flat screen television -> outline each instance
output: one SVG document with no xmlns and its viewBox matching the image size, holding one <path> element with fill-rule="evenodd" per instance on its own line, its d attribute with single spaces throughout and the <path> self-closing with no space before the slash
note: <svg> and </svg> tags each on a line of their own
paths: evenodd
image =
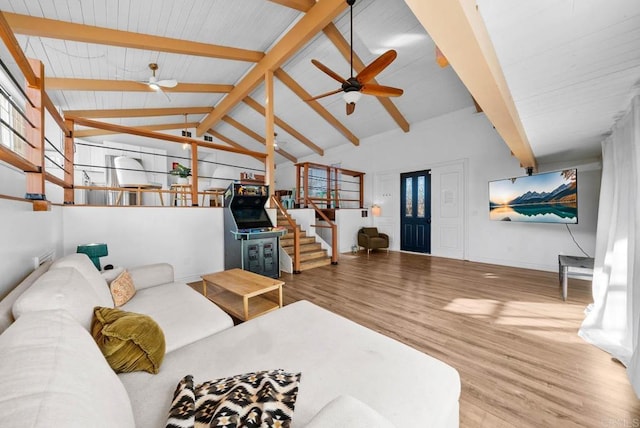
<svg viewBox="0 0 640 428">
<path fill-rule="evenodd" d="M 577 169 L 572 169 L 565 170 L 493 181 L 489 182 L 490 220 L 505 221 L 553 223 L 578 224 L 577 187 Z"/>
</svg>

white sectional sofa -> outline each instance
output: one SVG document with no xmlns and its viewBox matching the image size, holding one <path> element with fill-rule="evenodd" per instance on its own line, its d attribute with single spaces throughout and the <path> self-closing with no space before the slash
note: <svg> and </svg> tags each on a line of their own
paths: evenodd
<svg viewBox="0 0 640 428">
<path fill-rule="evenodd" d="M 107 283 L 85 255 L 74 254 L 40 268 L 0 302 L 0 396 L 0 414 L 2 427 L 164 427 L 177 383 L 188 374 L 199 382 L 263 370 L 281 369 L 302 374 L 292 423 L 292 427 L 458 427 L 460 380 L 456 370 L 438 360 L 305 301 L 298 302 L 234 327 L 231 318 L 214 304 L 184 283 L 174 282 L 172 266 L 160 264 L 130 269 L 137 293 L 121 309 L 150 315 L 165 333 L 166 353 L 158 374 L 139 372 L 114 374 L 89 332 L 94 306 L 114 307 Z"/>
</svg>

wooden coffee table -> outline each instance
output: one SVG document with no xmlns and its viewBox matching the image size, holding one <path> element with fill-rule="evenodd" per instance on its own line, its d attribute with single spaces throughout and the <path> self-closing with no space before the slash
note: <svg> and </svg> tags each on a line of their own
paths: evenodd
<svg viewBox="0 0 640 428">
<path fill-rule="evenodd" d="M 203 275 L 203 294 L 231 315 L 243 321 L 251 319 L 281 307 L 283 303 L 282 292 L 283 281 L 267 277 L 240 269 L 232 269 L 221 272 Z M 261 296 L 273 290 L 278 290 L 278 303 Z M 207 284 L 219 291 L 214 294 L 207 295 Z"/>
</svg>

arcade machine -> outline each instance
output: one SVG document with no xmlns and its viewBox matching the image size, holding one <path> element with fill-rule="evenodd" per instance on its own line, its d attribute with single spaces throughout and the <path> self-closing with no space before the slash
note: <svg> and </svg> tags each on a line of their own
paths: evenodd
<svg viewBox="0 0 640 428">
<path fill-rule="evenodd" d="M 286 228 L 274 227 L 264 207 L 269 197 L 268 186 L 250 184 L 232 183 L 225 192 L 224 201 L 224 226 L 226 235 L 224 240 L 225 244 L 225 269 L 239 268 L 276 279 L 280 276 L 279 259 L 279 238 L 286 233 Z"/>
</svg>

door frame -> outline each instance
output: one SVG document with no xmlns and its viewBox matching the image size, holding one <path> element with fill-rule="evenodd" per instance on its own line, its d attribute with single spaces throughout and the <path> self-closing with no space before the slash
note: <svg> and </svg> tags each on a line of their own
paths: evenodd
<svg viewBox="0 0 640 428">
<path fill-rule="evenodd" d="M 411 164 L 400 168 L 379 171 L 372 173 L 373 186 L 370 194 L 372 203 L 379 203 L 384 200 L 383 217 L 371 218 L 374 226 L 382 227 L 392 237 L 390 247 L 391 251 L 401 251 L 399 237 L 401 232 L 400 219 L 400 173 L 408 171 L 432 170 L 432 201 L 431 205 L 432 213 L 432 222 L 431 226 L 432 232 L 439 226 L 439 221 L 434 214 L 434 200 L 433 189 L 434 173 L 437 169 L 452 166 L 459 166 L 462 171 L 462 187 L 461 191 L 462 215 L 462 260 L 466 260 L 469 253 L 468 229 L 469 225 L 468 202 L 469 197 L 468 192 L 469 186 L 468 159 L 464 158 L 443 162 L 423 162 L 417 165 Z M 394 183 L 393 188 L 398 189 L 396 193 L 388 194 L 385 190 L 387 185 L 381 184 L 382 180 L 387 183 L 391 179 Z M 440 255 L 432 245 L 432 255 L 436 256 Z"/>
</svg>

